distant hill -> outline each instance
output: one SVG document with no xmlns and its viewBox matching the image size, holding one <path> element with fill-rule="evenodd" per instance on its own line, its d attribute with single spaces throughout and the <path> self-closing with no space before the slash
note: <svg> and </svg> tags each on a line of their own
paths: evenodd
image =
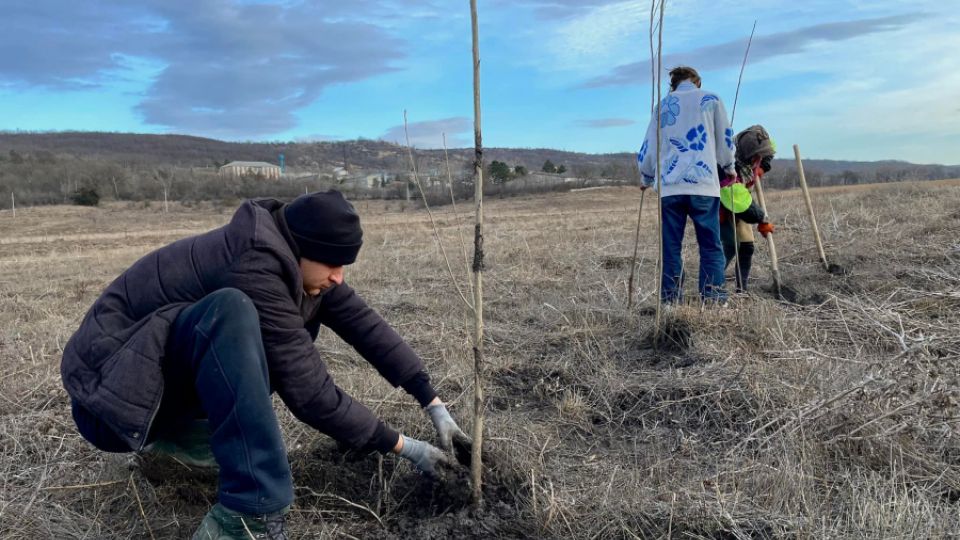
<svg viewBox="0 0 960 540">
<path fill-rule="evenodd" d="M 313 175 L 318 179 L 381 175 L 385 178 L 406 178 L 410 169 L 407 148 L 386 141 L 365 139 L 329 142 L 229 142 L 193 136 L 95 132 L 0 132 L 0 192 L 5 191 L 3 185 L 17 186 L 18 192 L 32 192 L 36 203 L 62 200 L 84 183 L 109 187 L 119 199 L 123 197 L 123 183 L 137 196 L 156 197 L 148 186 L 165 184 L 157 175 L 158 169 L 170 169 L 175 182 L 196 184 L 203 183 L 198 171 L 214 172 L 215 168 L 230 161 L 262 161 L 277 163 L 282 152 L 291 177 Z M 541 148 L 486 148 L 484 152 L 484 162 L 503 161 L 511 167 L 522 166 L 531 172 L 539 172 L 547 160 L 564 169 L 562 176 L 601 181 L 638 181 L 634 153 L 592 154 Z M 808 159 L 803 162 L 809 183 L 814 186 L 960 177 L 960 166 L 921 165 L 898 161 L 863 162 Z M 415 149 L 418 170 L 428 176 L 445 177 L 444 151 Z M 777 159 L 767 181 L 771 188 L 796 186 L 798 177 L 793 159 Z M 449 149 L 450 166 L 455 179 L 469 179 L 472 170 L 473 148 Z"/>
<path fill-rule="evenodd" d="M 277 162 L 282 152 L 289 167 L 313 170 L 341 167 L 374 171 L 383 170 L 402 172 L 409 170 L 407 148 L 386 141 L 364 139 L 330 142 L 229 142 L 193 136 L 92 132 L 52 132 L 44 133 L 0 132 L 0 155 L 13 151 L 25 155 L 41 152 L 84 159 L 103 159 L 129 166 L 207 167 L 234 160 Z M 559 165 L 564 163 L 569 171 L 573 167 L 600 168 L 615 162 L 632 166 L 633 158 L 630 154 L 590 154 L 544 149 L 487 148 L 485 152 L 485 161 L 498 160 L 525 166 L 531 170 L 539 170 L 547 159 Z M 448 150 L 451 160 L 462 163 L 473 162 L 473 148 Z M 443 161 L 443 150 L 418 150 L 417 156 L 430 162 L 434 167 Z"/>
</svg>

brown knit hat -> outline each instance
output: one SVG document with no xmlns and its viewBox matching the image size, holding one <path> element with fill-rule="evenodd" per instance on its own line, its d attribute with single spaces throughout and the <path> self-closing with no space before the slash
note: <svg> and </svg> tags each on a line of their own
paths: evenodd
<svg viewBox="0 0 960 540">
<path fill-rule="evenodd" d="M 736 145 L 736 158 L 737 162 L 750 163 L 755 156 L 763 157 L 775 155 L 776 149 L 770 136 L 763 126 L 759 125 L 754 125 L 745 129 L 736 135 L 735 139 Z"/>
</svg>

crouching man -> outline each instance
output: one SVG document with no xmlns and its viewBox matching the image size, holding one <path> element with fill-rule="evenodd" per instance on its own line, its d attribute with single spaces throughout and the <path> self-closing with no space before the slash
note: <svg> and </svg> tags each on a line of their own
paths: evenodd
<svg viewBox="0 0 960 540">
<path fill-rule="evenodd" d="M 363 355 L 391 385 L 402 387 L 424 407 L 434 423 L 441 446 L 449 450 L 454 439 L 469 441 L 440 401 L 420 360 L 408 344 L 344 282 L 344 267 L 355 261 L 363 241 L 359 215 L 338 191 L 305 194 L 287 205 L 274 199 L 245 200 L 227 225 L 200 235 L 179 240 L 144 256 L 114 280 L 95 302 L 64 349 L 60 375 L 72 401 L 73 418 L 82 437 L 107 453 L 153 450 L 181 453 L 185 461 L 204 462 L 204 447 L 219 467 L 219 500 L 204 519 L 193 538 L 248 538 L 248 531 L 260 538 L 285 539 L 284 514 L 294 498 L 290 467 L 270 395 L 276 391 L 297 418 L 324 433 L 355 448 L 396 453 L 430 476 L 450 462 L 446 453 L 428 443 L 403 436 L 335 385 L 313 342 L 323 324 Z"/>
</svg>

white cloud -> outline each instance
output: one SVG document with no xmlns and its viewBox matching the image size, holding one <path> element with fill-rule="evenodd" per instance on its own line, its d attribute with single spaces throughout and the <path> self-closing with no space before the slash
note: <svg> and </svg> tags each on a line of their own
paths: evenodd
<svg viewBox="0 0 960 540">
<path fill-rule="evenodd" d="M 393 126 L 379 137 L 383 140 L 400 144 L 406 144 L 406 136 L 409 131 L 410 144 L 414 147 L 427 148 L 442 148 L 444 134 L 446 138 L 446 144 L 448 148 L 462 147 L 467 146 L 468 140 L 464 134 L 473 129 L 472 121 L 465 117 L 452 117 L 435 120 L 408 123 L 406 131 L 404 125 Z"/>
<path fill-rule="evenodd" d="M 960 148 L 960 112 L 956 109 L 960 100 L 960 56 L 946 52 L 960 50 L 960 34 L 954 30 L 960 20 L 955 16 L 942 16 L 927 22 L 923 27 L 923 35 L 909 29 L 883 35 L 864 36 L 852 42 L 821 44 L 816 52 L 794 58 L 788 66 L 791 73 L 815 73 L 818 82 L 807 86 L 800 97 L 774 99 L 760 106 L 743 105 L 743 118 L 750 123 L 758 122 L 768 126 L 774 137 L 800 143 L 806 155 L 822 157 L 872 159 L 906 159 L 919 161 L 956 163 L 960 156 L 957 151 L 930 141 L 953 141 L 953 148 Z M 777 63 L 772 61 L 752 67 L 753 72 L 771 69 Z M 774 92 L 773 80 L 758 82 L 769 85 Z"/>
<path fill-rule="evenodd" d="M 649 20 L 649 7 L 645 2 L 638 0 L 630 0 L 597 7 L 579 16 L 563 21 L 557 26 L 548 40 L 548 52 L 553 58 L 554 63 L 551 67 L 562 70 L 595 71 L 598 63 L 602 65 L 623 62 L 625 57 L 629 59 L 636 57 L 624 46 L 632 41 L 642 31 L 637 26 L 643 23 L 642 34 L 646 36 Z"/>
</svg>

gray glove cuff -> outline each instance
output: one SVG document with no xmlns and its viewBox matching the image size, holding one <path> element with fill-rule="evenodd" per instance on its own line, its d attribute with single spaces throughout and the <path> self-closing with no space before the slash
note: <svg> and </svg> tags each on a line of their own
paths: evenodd
<svg viewBox="0 0 960 540">
<path fill-rule="evenodd" d="M 419 463 L 427 457 L 429 445 L 422 441 L 401 435 L 403 441 L 403 445 L 400 451 L 399 456 L 409 460 L 415 464 Z"/>
<path fill-rule="evenodd" d="M 426 411 L 435 425 L 439 425 L 443 422 L 448 421 L 455 424 L 444 403 L 427 406 Z"/>
</svg>

